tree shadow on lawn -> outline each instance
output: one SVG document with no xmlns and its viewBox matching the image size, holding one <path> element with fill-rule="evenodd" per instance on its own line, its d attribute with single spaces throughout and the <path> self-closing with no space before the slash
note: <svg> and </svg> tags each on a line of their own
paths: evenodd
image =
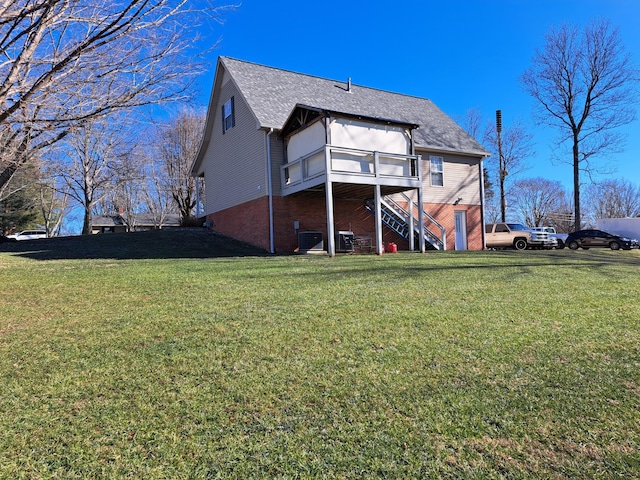
<svg viewBox="0 0 640 480">
<path fill-rule="evenodd" d="M 38 260 L 88 259 L 159 259 L 182 258 L 220 258 L 258 256 L 269 256 L 267 252 L 262 249 L 248 245 L 204 228 L 175 228 L 140 232 L 101 234 L 88 236 L 74 236 L 5 243 L 0 244 L 0 252 L 12 253 L 27 258 Z"/>
<path fill-rule="evenodd" d="M 175 228 L 140 232 L 103 234 L 87 236 L 75 236 L 6 243 L 0 243 L 0 253 L 5 252 L 36 260 L 97 259 L 150 259 L 195 258 L 274 257 L 264 250 L 241 242 L 204 228 Z M 334 261 L 346 256 L 350 258 L 348 272 L 372 272 L 403 276 L 415 272 L 463 269 L 494 269 L 503 267 L 527 269 L 540 266 L 575 266 L 581 268 L 596 268 L 614 265 L 627 266 L 640 266 L 640 250 L 612 252 L 606 249 L 576 250 L 563 250 L 518 252 L 511 250 L 468 252 L 428 252 L 419 258 L 438 257 L 445 254 L 451 261 L 458 255 L 468 255 L 459 261 L 415 262 L 414 252 L 401 252 L 397 254 L 385 254 L 382 258 L 375 255 L 338 255 L 335 260 L 323 255 L 318 258 L 306 257 L 313 261 Z M 310 269 L 307 274 L 344 274 L 340 269 L 322 270 Z M 522 261 L 513 261 L 515 256 Z M 371 262 L 374 258 L 382 261 Z M 513 260 L 505 262 L 505 257 Z M 307 275 L 298 271 L 297 275 Z"/>
<path fill-rule="evenodd" d="M 537 256 L 549 261 L 551 265 L 562 266 L 577 264 L 583 267 L 594 266 L 640 266 L 640 250 L 636 249 L 630 250 L 626 250 L 612 251 L 607 248 L 594 248 L 587 250 L 572 250 L 568 249 L 554 250 L 543 250 L 519 252 L 513 251 L 505 251 L 489 252 L 499 255 L 520 255 L 525 256 L 530 255 Z"/>
<path fill-rule="evenodd" d="M 513 275 L 517 276 L 525 274 L 540 275 L 539 267 L 549 268 L 549 276 L 554 275 L 553 269 L 557 267 L 561 268 L 590 269 L 596 270 L 614 267 L 640 267 L 640 250 L 611 252 L 607 249 L 596 249 L 573 251 L 565 248 L 564 250 L 517 251 L 511 250 L 489 251 L 465 251 L 429 252 L 422 254 L 411 252 L 401 252 L 397 254 L 385 254 L 382 258 L 371 255 L 362 255 L 346 264 L 344 269 L 320 269 L 299 271 L 291 274 L 301 276 L 342 276 L 346 273 L 361 275 L 373 274 L 389 279 L 395 278 L 399 280 L 415 275 L 430 274 L 437 275 L 439 271 L 455 271 L 492 270 L 497 272 L 506 269 L 513 269 Z M 380 261 L 372 262 L 372 257 L 379 258 Z M 418 258 L 426 261 L 414 261 Z M 434 261 L 429 261 L 432 256 Z"/>
<path fill-rule="evenodd" d="M 640 266 L 640 249 L 612 251 L 607 248 L 594 248 L 587 250 L 572 250 L 568 249 L 552 250 L 536 250 L 518 251 L 512 250 L 484 251 L 489 257 L 492 256 L 507 258 L 517 256 L 523 259 L 522 266 L 535 266 L 544 265 L 557 266 L 578 265 L 582 267 L 597 266 Z M 512 263 L 507 266 L 518 266 L 518 264 Z M 526 260 L 528 257 L 531 261 Z"/>
</svg>

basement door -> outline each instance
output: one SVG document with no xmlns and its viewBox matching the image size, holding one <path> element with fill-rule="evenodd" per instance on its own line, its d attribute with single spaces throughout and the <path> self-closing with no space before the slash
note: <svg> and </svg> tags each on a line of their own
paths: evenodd
<svg viewBox="0 0 640 480">
<path fill-rule="evenodd" d="M 463 211 L 454 211 L 455 219 L 455 250 L 467 250 L 468 247 L 467 242 L 467 232 L 466 215 L 466 211 L 462 210 Z"/>
</svg>

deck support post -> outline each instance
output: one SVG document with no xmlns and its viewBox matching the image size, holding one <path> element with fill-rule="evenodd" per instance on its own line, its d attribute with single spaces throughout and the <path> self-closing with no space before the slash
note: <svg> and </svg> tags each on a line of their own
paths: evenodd
<svg viewBox="0 0 640 480">
<path fill-rule="evenodd" d="M 375 184 L 375 218 L 376 240 L 376 253 L 380 256 L 383 252 L 383 235 L 382 226 L 381 203 L 381 189 L 379 184 Z"/>
<path fill-rule="evenodd" d="M 426 252 L 425 237 L 424 212 L 424 205 L 423 192 L 421 186 L 418 190 L 418 211 L 419 233 L 419 246 L 421 254 Z"/>
<path fill-rule="evenodd" d="M 419 246 L 421 254 L 426 252 L 425 237 L 425 228 L 424 221 L 425 217 L 424 212 L 424 197 L 423 193 L 422 170 L 422 157 L 419 155 L 416 162 L 417 172 L 416 172 L 419 179 L 419 186 L 417 190 L 418 200 L 417 198 L 418 210 L 419 236 Z"/>
<path fill-rule="evenodd" d="M 407 210 L 409 214 L 409 220 L 408 218 L 409 228 L 408 227 L 409 234 L 408 242 L 409 244 L 409 250 L 414 252 L 415 248 L 414 222 L 414 217 L 413 198 L 409 197 L 408 205 Z"/>
<path fill-rule="evenodd" d="M 336 255 L 335 242 L 334 209 L 333 190 L 331 171 L 331 152 L 327 145 L 325 148 L 325 160 L 326 182 L 325 193 L 326 191 L 326 200 L 327 228 L 327 254 L 332 257 Z"/>
</svg>

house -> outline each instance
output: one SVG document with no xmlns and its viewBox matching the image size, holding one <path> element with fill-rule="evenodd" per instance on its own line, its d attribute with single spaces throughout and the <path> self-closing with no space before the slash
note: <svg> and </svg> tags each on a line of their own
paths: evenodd
<svg viewBox="0 0 640 480">
<path fill-rule="evenodd" d="M 95 215 L 92 217 L 91 232 L 92 234 L 105 233 L 118 233 L 127 232 L 127 224 L 122 216 L 117 214 L 113 215 Z"/>
<path fill-rule="evenodd" d="M 384 244 L 393 243 L 400 249 L 482 249 L 484 244 L 482 161 L 489 153 L 429 100 L 356 85 L 349 80 L 342 82 L 288 71 L 221 56 L 217 64 L 202 145 L 192 167 L 192 175 L 206 184 L 204 203 L 206 223 L 221 233 L 276 253 L 321 249 L 332 255 L 361 240 L 370 239 L 374 251 L 382 253 Z"/>
<path fill-rule="evenodd" d="M 147 213 L 137 214 L 133 214 L 128 222 L 123 213 L 116 213 L 112 215 L 97 215 L 92 217 L 92 234 L 105 233 L 119 233 L 133 231 L 143 231 L 164 228 L 173 228 L 181 226 L 180 217 L 178 214 L 166 214 L 159 218 Z"/>
</svg>

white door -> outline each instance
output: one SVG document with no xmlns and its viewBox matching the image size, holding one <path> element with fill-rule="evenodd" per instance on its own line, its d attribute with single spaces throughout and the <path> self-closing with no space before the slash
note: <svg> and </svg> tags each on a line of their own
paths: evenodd
<svg viewBox="0 0 640 480">
<path fill-rule="evenodd" d="M 466 211 L 455 211 L 455 250 L 464 250 L 468 249 L 467 240 Z"/>
</svg>

